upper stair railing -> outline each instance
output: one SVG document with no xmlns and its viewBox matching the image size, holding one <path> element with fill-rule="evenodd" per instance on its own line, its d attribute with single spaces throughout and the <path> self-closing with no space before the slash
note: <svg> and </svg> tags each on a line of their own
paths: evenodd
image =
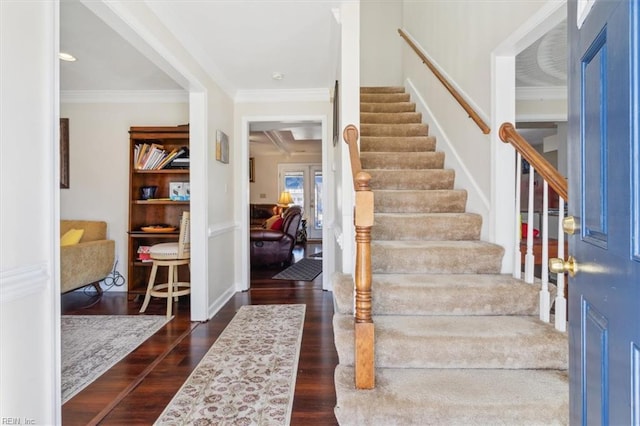
<svg viewBox="0 0 640 426">
<path fill-rule="evenodd" d="M 552 257 L 564 259 L 565 247 L 563 224 L 565 209 L 565 202 L 568 198 L 568 187 L 566 179 L 539 153 L 520 135 L 511 123 L 503 123 L 500 128 L 499 135 L 502 141 L 511 144 L 516 150 L 517 158 L 515 210 L 516 222 L 514 237 L 520 244 L 514 244 L 514 277 L 521 278 L 522 265 L 524 262 L 524 280 L 528 283 L 534 283 L 534 270 L 536 265 L 540 266 L 541 289 L 540 294 L 540 319 L 546 322 L 550 321 L 551 300 L 549 289 L 549 259 Z M 561 331 L 566 331 L 566 305 L 564 273 L 557 273 L 557 288 L 555 302 L 555 328 Z M 558 222 L 557 229 L 557 239 L 549 239 L 549 217 L 551 211 L 555 217 L 556 209 Z M 536 237 L 536 216 L 540 217 L 541 234 Z M 536 182 L 536 171 L 542 179 L 542 189 Z M 522 204 L 523 191 L 527 197 L 527 202 Z M 528 166 L 528 170 L 523 170 L 523 158 Z M 526 228 L 522 215 L 526 211 Z M 521 241 L 526 233 L 526 244 Z M 536 197 L 538 202 L 543 205 L 536 205 Z M 522 245 L 526 247 L 522 254 Z M 553 191 L 550 196 L 549 186 Z M 550 200 L 553 205 L 550 209 Z"/>
<path fill-rule="evenodd" d="M 355 276 L 355 384 L 357 389 L 374 389 L 375 383 L 374 345 L 375 340 L 374 327 L 371 314 L 372 310 L 371 287 L 372 276 L 371 267 L 371 229 L 373 225 L 374 197 L 369 185 L 371 176 L 362 170 L 358 145 L 359 134 L 356 125 L 350 124 L 344 129 L 343 138 L 349 147 L 350 159 L 355 191 L 355 202 L 354 215 L 356 250 Z"/>
<path fill-rule="evenodd" d="M 413 41 L 407 33 L 401 29 L 398 29 L 398 33 L 408 44 L 420 58 L 425 65 L 432 71 L 435 76 L 444 86 L 460 105 L 468 114 L 471 119 L 475 122 L 484 134 L 490 134 L 490 127 L 485 123 L 479 115 L 473 108 L 456 89 L 442 74 Z"/>
</svg>

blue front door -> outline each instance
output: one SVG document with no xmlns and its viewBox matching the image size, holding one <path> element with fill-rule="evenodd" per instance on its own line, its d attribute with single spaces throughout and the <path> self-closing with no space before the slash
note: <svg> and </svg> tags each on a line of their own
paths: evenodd
<svg viewBox="0 0 640 426">
<path fill-rule="evenodd" d="M 577 274 L 569 280 L 569 308 L 571 424 L 596 425 L 640 425 L 640 417 L 640 152 L 639 137 L 640 127 L 638 63 L 638 0 L 570 0 L 568 7 L 568 20 L 570 53 L 569 72 L 569 215 L 575 217 L 579 229 L 569 238 L 569 252 L 576 260 Z"/>
</svg>

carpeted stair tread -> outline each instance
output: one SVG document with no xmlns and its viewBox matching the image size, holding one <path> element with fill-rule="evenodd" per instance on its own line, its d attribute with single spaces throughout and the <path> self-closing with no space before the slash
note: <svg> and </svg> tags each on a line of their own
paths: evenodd
<svg viewBox="0 0 640 426">
<path fill-rule="evenodd" d="M 375 213 L 374 218 L 374 224 L 371 235 L 373 240 L 415 240 L 438 241 L 448 240 L 452 241 L 471 240 L 479 240 L 481 231 L 482 218 L 479 214 L 465 213 Z M 372 179 L 372 184 L 376 180 Z"/>
<path fill-rule="evenodd" d="M 444 153 L 436 151 L 434 152 L 413 152 L 409 154 L 405 152 L 362 152 L 360 156 L 363 169 L 413 169 L 442 169 L 444 166 Z"/>
<path fill-rule="evenodd" d="M 376 328 L 375 345 L 375 363 L 378 368 L 492 368 L 515 369 L 568 369 L 568 347 L 565 335 L 532 316 L 406 316 L 383 315 L 372 317 Z M 335 315 L 333 322 L 340 365 L 354 365 L 354 317 L 350 315 Z"/>
<path fill-rule="evenodd" d="M 361 426 L 458 425 L 462 426 L 477 425 L 565 425 L 569 423 L 568 375 L 566 371 L 550 370 L 452 369 L 377 369 L 376 374 L 376 388 L 372 390 L 356 390 L 354 386 L 354 372 L 352 367 L 338 365 L 335 374 L 337 402 L 335 413 L 339 424 L 345 426 Z"/>
<path fill-rule="evenodd" d="M 437 151 L 435 138 L 428 136 L 428 126 L 417 121 L 416 106 L 400 86 L 360 88 L 360 150 L 363 169 L 369 173 L 374 194 L 374 224 L 371 235 L 372 302 L 371 310 L 375 327 L 376 387 L 372 390 L 356 390 L 354 384 L 354 280 L 351 275 L 335 274 L 333 278 L 334 304 L 334 336 L 340 360 L 335 372 L 336 416 L 340 425 L 539 425 L 568 424 L 567 335 L 538 320 L 541 283 L 529 284 L 501 273 L 504 248 L 480 240 L 482 219 L 479 215 L 466 213 L 467 191 L 455 187 L 455 171 L 444 169 L 444 153 Z M 551 298 L 556 288 L 550 285 Z"/>
<path fill-rule="evenodd" d="M 360 123 L 375 124 L 390 124 L 413 123 L 422 123 L 422 114 L 418 112 L 383 113 L 372 113 L 360 112 Z"/>
<path fill-rule="evenodd" d="M 396 102 L 388 102 L 384 103 L 376 102 L 360 102 L 360 112 L 376 112 L 380 113 L 397 112 L 415 112 L 416 108 L 416 104 L 412 102 L 404 101 L 400 101 Z"/>
<path fill-rule="evenodd" d="M 385 103 L 389 102 L 393 103 L 400 102 L 410 102 L 410 95 L 407 93 L 360 93 L 360 102 L 369 103 Z"/>
<path fill-rule="evenodd" d="M 454 188 L 455 172 L 451 169 L 402 170 L 364 169 L 371 175 L 370 187 L 374 190 L 380 189 L 389 190 L 397 189 L 400 190 L 429 190 L 450 189 Z"/>
<path fill-rule="evenodd" d="M 455 189 L 453 190 L 374 190 L 374 212 L 378 213 L 461 213 L 465 212 L 467 196 L 467 191 Z"/>
<path fill-rule="evenodd" d="M 360 152 L 410 152 L 420 152 L 435 151 L 436 143 L 436 139 L 431 136 L 418 136 L 396 137 L 365 136 L 360 139 Z"/>
<path fill-rule="evenodd" d="M 360 124 L 360 134 L 363 136 L 398 136 L 402 137 L 409 136 L 428 136 L 428 126 L 420 123 L 414 123 L 410 124 Z"/>
<path fill-rule="evenodd" d="M 492 274 L 500 273 L 504 250 L 501 246 L 481 241 L 371 241 L 371 267 L 373 273 L 407 273 Z"/>
<path fill-rule="evenodd" d="M 372 274 L 372 314 L 377 315 L 538 315 L 540 284 L 527 284 L 508 275 L 498 274 Z M 354 287 L 353 276 L 344 274 L 336 274 L 333 278 L 333 287 L 336 313 L 353 315 Z"/>
<path fill-rule="evenodd" d="M 364 86 L 360 88 L 360 94 L 367 93 L 405 93 L 405 89 L 404 86 Z"/>
</svg>

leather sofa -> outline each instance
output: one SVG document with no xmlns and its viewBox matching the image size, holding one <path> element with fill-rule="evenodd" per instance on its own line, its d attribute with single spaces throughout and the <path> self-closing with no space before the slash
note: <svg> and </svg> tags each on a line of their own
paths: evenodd
<svg viewBox="0 0 640 426">
<path fill-rule="evenodd" d="M 293 256 L 292 252 L 296 242 L 296 236 L 301 220 L 301 209 L 298 205 L 287 208 L 283 216 L 282 230 L 264 229 L 250 229 L 250 257 L 252 266 L 276 264 L 291 264 Z"/>
<path fill-rule="evenodd" d="M 275 204 L 250 204 L 250 227 L 260 227 L 264 224 L 265 220 L 273 216 L 277 212 L 275 212 L 277 205 Z"/>
<path fill-rule="evenodd" d="M 113 268 L 115 257 L 115 240 L 107 240 L 107 224 L 103 221 L 73 220 L 60 220 L 60 236 L 72 229 L 84 229 L 80 243 L 61 247 L 60 256 L 61 286 L 61 293 L 65 293 L 88 285 L 93 284 L 98 292 L 102 291 L 99 282 L 109 275 Z"/>
</svg>

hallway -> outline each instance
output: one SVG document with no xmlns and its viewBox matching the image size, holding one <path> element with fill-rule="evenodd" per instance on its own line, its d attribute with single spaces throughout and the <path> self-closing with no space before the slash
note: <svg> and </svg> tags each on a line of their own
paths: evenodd
<svg viewBox="0 0 640 426">
<path fill-rule="evenodd" d="M 333 307 L 332 292 L 322 291 L 322 274 L 312 282 L 273 280 L 269 278 L 278 271 L 264 269 L 252 274 L 250 291 L 236 293 L 222 309 L 207 323 L 193 323 L 189 321 L 188 300 L 184 298 L 176 305 L 175 318 L 147 341 L 73 398 L 62 407 L 63 425 L 101 424 L 106 425 L 148 425 L 153 423 L 240 307 L 249 304 L 306 304 L 306 315 L 292 412 L 291 425 L 337 425 L 333 411 L 335 404 L 334 371 L 337 361 L 332 325 Z M 141 303 L 128 300 L 126 293 L 105 293 L 101 300 L 91 307 L 84 308 L 89 302 L 83 293 L 72 293 L 62 296 L 62 312 L 66 315 L 136 315 Z M 147 312 L 152 315 L 164 315 L 165 305 L 163 301 L 153 300 Z M 297 250 L 296 260 L 307 253 Z M 309 254 L 317 252 L 309 248 Z"/>
</svg>

